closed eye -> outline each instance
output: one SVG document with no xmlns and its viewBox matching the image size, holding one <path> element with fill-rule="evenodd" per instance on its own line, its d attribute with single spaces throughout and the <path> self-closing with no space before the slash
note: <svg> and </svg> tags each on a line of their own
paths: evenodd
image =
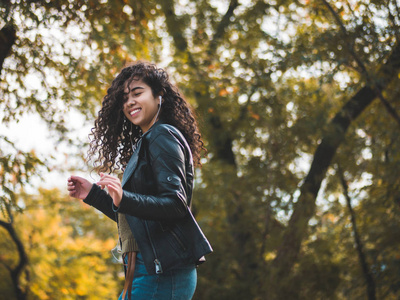
<svg viewBox="0 0 400 300">
<path fill-rule="evenodd" d="M 144 88 L 142 87 L 136 87 L 132 89 L 131 90 L 130 92 L 134 95 L 137 96 L 141 94 L 142 93 Z"/>
</svg>

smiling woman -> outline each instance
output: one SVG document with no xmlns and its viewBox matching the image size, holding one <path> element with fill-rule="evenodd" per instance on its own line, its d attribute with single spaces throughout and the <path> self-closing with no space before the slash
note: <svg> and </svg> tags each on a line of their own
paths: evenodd
<svg viewBox="0 0 400 300">
<path fill-rule="evenodd" d="M 162 100 L 161 94 L 155 97 L 152 92 L 151 88 L 145 83 L 141 80 L 132 80 L 130 84 L 125 88 L 126 96 L 126 102 L 124 103 L 123 110 L 124 114 L 129 121 L 133 124 L 141 128 L 142 132 L 146 132 L 157 120 L 161 108 Z M 160 101 L 158 103 L 157 97 Z"/>
<path fill-rule="evenodd" d="M 204 256 L 213 250 L 199 227 L 190 210 L 193 190 L 194 164 L 200 164 L 200 151 L 203 145 L 196 121 L 189 106 L 169 80 L 166 72 L 152 64 L 140 62 L 123 69 L 119 75 L 115 78 L 104 99 L 93 129 L 89 155 L 98 165 L 99 169 L 110 173 L 118 168 L 124 171 L 122 180 L 112 175 L 100 173 L 101 179 L 95 185 L 82 177 L 72 176 L 68 179 L 68 188 L 70 196 L 80 199 L 98 209 L 118 224 L 119 242 L 123 256 L 126 277 L 125 286 L 119 299 L 191 299 L 194 293 L 197 281 L 196 265 L 205 261 Z"/>
</svg>

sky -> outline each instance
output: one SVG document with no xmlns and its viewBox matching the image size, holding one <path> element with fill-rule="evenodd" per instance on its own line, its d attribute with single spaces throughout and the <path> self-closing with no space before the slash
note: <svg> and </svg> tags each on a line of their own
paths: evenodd
<svg viewBox="0 0 400 300">
<path fill-rule="evenodd" d="M 76 160 L 74 160 L 72 156 L 74 148 L 65 143 L 57 144 L 57 137 L 55 133 L 50 132 L 44 121 L 36 114 L 26 114 L 16 122 L 12 122 L 6 126 L 4 123 L 0 123 L 0 134 L 8 137 L 15 145 L 19 149 L 25 152 L 33 150 L 40 158 L 49 159 L 50 167 L 55 167 L 53 171 L 42 170 L 43 178 L 36 178 L 32 181 L 32 185 L 25 187 L 28 192 L 34 192 L 38 187 L 51 188 L 56 187 L 62 189 L 66 188 L 66 183 L 69 173 L 65 172 L 61 172 L 57 170 L 77 164 Z M 86 142 L 88 141 L 88 137 L 92 124 L 85 122 L 84 117 L 76 113 L 71 112 L 67 119 L 69 120 L 68 124 L 70 131 L 67 135 L 72 138 L 76 138 Z M 78 171 L 74 173 L 89 179 L 89 174 Z M 86 169 L 86 166 L 81 165 L 82 169 Z"/>
</svg>

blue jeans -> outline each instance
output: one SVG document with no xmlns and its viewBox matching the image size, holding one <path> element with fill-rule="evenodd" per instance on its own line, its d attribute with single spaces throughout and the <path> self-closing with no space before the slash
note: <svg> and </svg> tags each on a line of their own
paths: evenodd
<svg viewBox="0 0 400 300">
<path fill-rule="evenodd" d="M 131 300 L 191 300 L 194 294 L 197 282 L 197 273 L 195 265 L 176 268 L 161 274 L 149 275 L 146 271 L 141 253 L 139 252 L 137 255 L 134 276 L 132 286 Z M 118 300 L 122 300 L 122 292 L 118 299 Z M 129 298 L 126 295 L 124 300 Z"/>
</svg>

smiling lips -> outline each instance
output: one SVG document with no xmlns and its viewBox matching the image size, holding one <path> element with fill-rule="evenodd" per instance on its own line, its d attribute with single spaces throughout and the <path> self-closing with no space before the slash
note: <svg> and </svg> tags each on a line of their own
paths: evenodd
<svg viewBox="0 0 400 300">
<path fill-rule="evenodd" d="M 130 112 L 130 114 L 132 117 L 138 113 L 141 109 L 142 108 L 137 108 L 133 110 Z"/>
</svg>

